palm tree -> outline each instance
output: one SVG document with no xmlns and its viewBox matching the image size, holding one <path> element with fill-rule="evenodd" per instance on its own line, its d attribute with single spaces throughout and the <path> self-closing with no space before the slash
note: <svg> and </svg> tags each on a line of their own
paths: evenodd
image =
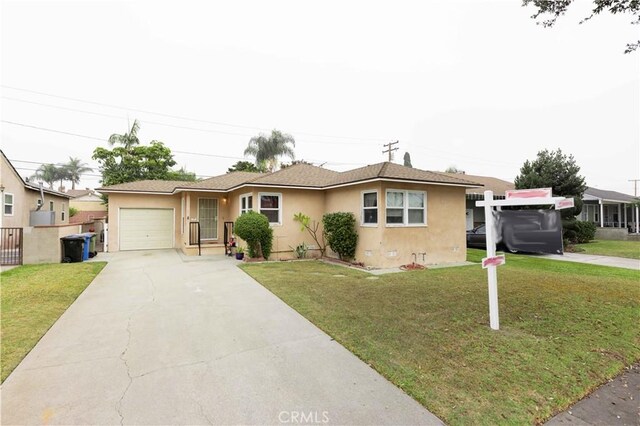
<svg viewBox="0 0 640 426">
<path fill-rule="evenodd" d="M 120 134 L 113 134 L 109 137 L 108 141 L 109 145 L 119 144 L 124 146 L 124 148 L 128 150 L 134 146 L 139 144 L 139 140 L 137 136 L 140 126 L 138 120 L 136 119 L 128 133 Z"/>
<path fill-rule="evenodd" d="M 60 170 L 56 165 L 49 163 L 51 164 L 42 164 L 36 171 L 33 177 L 38 180 L 44 182 L 48 184 L 50 189 L 53 189 L 53 183 L 59 179 L 61 175 Z"/>
<path fill-rule="evenodd" d="M 68 174 L 67 178 L 71 181 L 72 185 L 72 190 L 76 189 L 74 185 L 79 183 L 82 174 L 93 171 L 93 169 L 87 166 L 87 164 L 82 162 L 79 158 L 75 158 L 69 157 L 69 162 L 63 166 L 66 170 Z"/>
<path fill-rule="evenodd" d="M 295 156 L 293 149 L 295 145 L 295 140 L 293 136 L 274 129 L 269 136 L 262 133 L 259 135 L 251 138 L 247 147 L 244 152 L 244 156 L 251 156 L 255 158 L 255 163 L 258 167 L 265 166 L 270 171 L 274 171 L 278 164 L 278 158 L 286 156 L 294 160 Z"/>
</svg>

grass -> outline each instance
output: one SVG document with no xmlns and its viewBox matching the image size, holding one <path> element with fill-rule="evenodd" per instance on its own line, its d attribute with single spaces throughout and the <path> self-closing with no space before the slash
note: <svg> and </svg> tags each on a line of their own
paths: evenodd
<svg viewBox="0 0 640 426">
<path fill-rule="evenodd" d="M 63 313 L 92 281 L 107 263 L 104 262 L 90 262 L 86 263 L 25 265 L 0 273 L 1 302 L 0 327 L 1 344 L 0 355 L 0 370 L 2 382 L 7 377 Z"/>
<path fill-rule="evenodd" d="M 640 358 L 640 292 L 638 271 L 508 255 L 507 263 L 498 269 L 501 330 L 497 332 L 489 328 L 486 272 L 477 265 L 382 275 L 375 281 L 365 272 L 317 262 L 289 262 L 242 265 L 245 271 L 375 369 L 449 424 L 529 424 L 540 422 L 563 410 Z M 485 255 L 482 250 L 469 250 L 469 260 L 477 261 Z"/>
<path fill-rule="evenodd" d="M 578 244 L 574 247 L 581 249 L 583 254 L 588 254 L 621 257 L 635 259 L 640 259 L 640 241 L 624 241 L 602 240 L 595 240 L 588 243 L 582 244 Z"/>
</svg>

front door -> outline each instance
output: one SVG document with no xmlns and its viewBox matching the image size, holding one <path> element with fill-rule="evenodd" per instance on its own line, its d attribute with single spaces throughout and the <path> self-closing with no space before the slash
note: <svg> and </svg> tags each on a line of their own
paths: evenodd
<svg viewBox="0 0 640 426">
<path fill-rule="evenodd" d="M 217 227 L 218 219 L 218 199 L 203 198 L 198 199 L 198 214 L 201 231 L 201 240 L 216 240 L 218 237 L 218 231 Z"/>
</svg>

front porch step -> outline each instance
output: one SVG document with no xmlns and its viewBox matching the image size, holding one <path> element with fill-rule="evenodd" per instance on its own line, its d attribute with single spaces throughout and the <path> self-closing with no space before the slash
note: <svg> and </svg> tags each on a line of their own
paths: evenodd
<svg viewBox="0 0 640 426">
<path fill-rule="evenodd" d="M 214 255 L 218 254 L 223 255 L 225 254 L 225 248 L 224 244 L 216 243 L 207 243 L 201 245 L 201 255 Z M 190 256 L 192 255 L 197 256 L 198 254 L 198 245 L 187 245 L 182 248 L 183 253 Z"/>
</svg>

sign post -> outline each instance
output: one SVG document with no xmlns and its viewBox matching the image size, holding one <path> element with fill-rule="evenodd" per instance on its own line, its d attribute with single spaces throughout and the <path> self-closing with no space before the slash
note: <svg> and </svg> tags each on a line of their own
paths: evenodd
<svg viewBox="0 0 640 426">
<path fill-rule="evenodd" d="M 497 266 L 492 264 L 487 267 L 488 275 L 489 308 L 490 316 L 490 327 L 495 330 L 499 330 L 499 312 L 498 299 L 497 276 Z M 485 207 L 485 214 L 486 242 L 487 258 L 493 258 L 496 254 L 496 246 L 494 228 L 494 218 L 492 210 L 493 191 L 485 191 L 484 195 Z"/>
<path fill-rule="evenodd" d="M 494 330 L 499 330 L 499 312 L 497 278 L 497 266 L 504 264 L 504 257 L 496 256 L 496 247 L 495 220 L 493 214 L 493 208 L 499 206 L 553 205 L 557 208 L 566 208 L 573 207 L 573 199 L 568 200 L 563 197 L 552 197 L 551 188 L 541 188 L 537 189 L 519 190 L 506 191 L 504 200 L 493 200 L 493 192 L 488 190 L 484 192 L 484 200 L 475 202 L 477 207 L 484 206 L 485 211 L 486 243 L 487 258 L 483 259 L 483 268 L 487 268 L 488 276 L 489 310 L 490 318 L 490 327 Z"/>
</svg>

